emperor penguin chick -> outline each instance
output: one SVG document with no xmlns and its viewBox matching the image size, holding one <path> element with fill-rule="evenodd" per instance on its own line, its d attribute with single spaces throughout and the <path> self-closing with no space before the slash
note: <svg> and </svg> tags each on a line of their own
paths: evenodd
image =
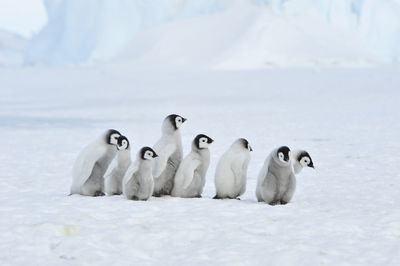
<svg viewBox="0 0 400 266">
<path fill-rule="evenodd" d="M 291 163 L 290 154 L 290 150 L 287 146 L 283 146 L 272 151 L 265 161 L 263 167 L 258 176 L 256 191 L 256 195 L 259 202 L 263 201 L 271 205 L 282 204 L 287 204 L 291 199 L 295 191 L 296 183 L 295 175 L 294 175 Z"/>
<path fill-rule="evenodd" d="M 123 192 L 126 198 L 132 200 L 148 200 L 153 193 L 154 186 L 154 182 L 152 174 L 152 160 L 158 156 L 152 148 L 148 147 L 144 147 L 138 152 L 136 160 L 129 168 L 126 173 L 123 180 Z"/>
<path fill-rule="evenodd" d="M 153 162 L 154 190 L 154 196 L 170 195 L 174 184 L 174 178 L 177 170 L 182 160 L 183 154 L 181 135 L 179 128 L 187 119 L 175 114 L 171 114 L 164 119 L 162 126 L 162 135 L 159 141 L 154 145 L 153 149 L 159 155 Z"/>
<path fill-rule="evenodd" d="M 131 162 L 131 156 L 130 145 L 129 141 L 125 136 L 121 136 L 118 140 L 118 152 L 116 157 L 111 164 L 106 174 L 105 179 L 105 191 L 109 196 L 114 195 L 118 195 L 122 194 L 122 181 L 125 174 Z"/>
<path fill-rule="evenodd" d="M 294 150 L 296 151 L 292 151 L 291 155 L 292 159 L 291 159 L 294 172 L 296 175 L 301 172 L 301 170 L 305 167 L 309 167 L 314 168 L 314 165 L 312 160 L 311 157 L 307 151 L 303 150 Z"/>
<path fill-rule="evenodd" d="M 71 194 L 79 194 L 89 196 L 104 196 L 104 176 L 111 162 L 114 158 L 117 152 L 118 140 L 121 135 L 118 131 L 111 129 L 104 132 L 100 138 L 87 146 L 82 150 L 75 162 L 73 168 L 73 182 L 71 188 Z"/>
<path fill-rule="evenodd" d="M 222 156 L 219 161 L 217 165 L 215 177 L 216 195 L 213 199 L 219 199 L 228 198 L 232 199 L 237 198 L 245 192 L 246 188 L 247 169 L 250 158 L 250 153 L 252 149 L 246 139 L 240 138 L 234 142 L 231 146 Z"/>
<path fill-rule="evenodd" d="M 174 186 L 171 195 L 177 197 L 189 198 L 194 197 L 201 197 L 205 183 L 205 179 L 206 173 L 208 169 L 210 160 L 210 153 L 208 147 L 213 141 L 211 138 L 203 134 L 198 134 L 195 138 L 192 143 L 192 149 L 190 153 L 186 156 L 180 165 L 176 173 L 175 178 Z"/>
</svg>

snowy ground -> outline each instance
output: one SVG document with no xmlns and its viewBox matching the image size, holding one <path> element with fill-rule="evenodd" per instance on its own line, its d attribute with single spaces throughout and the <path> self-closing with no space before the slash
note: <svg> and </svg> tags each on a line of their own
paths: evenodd
<svg viewBox="0 0 400 266">
<path fill-rule="evenodd" d="M 399 94 L 400 80 L 399 69 L 329 70 L 274 70 L 230 72 L 187 71 L 147 72 L 124 70 L 114 65 L 94 68 L 22 69 L 0 69 L 0 186 L 2 190 L 0 197 L 0 265 L 153 265 L 400 265 L 400 190 L 398 166 L 400 162 L 400 115 Z M 107 128 L 117 128 L 132 140 L 134 154 L 141 146 L 154 144 L 159 137 L 161 121 L 168 113 L 178 113 L 189 119 L 182 128 L 185 155 L 189 150 L 191 140 L 198 133 L 206 133 L 215 140 L 211 148 L 212 157 L 203 199 L 152 198 L 147 202 L 128 201 L 121 196 L 95 198 L 79 196 L 67 196 L 71 182 L 71 166 L 80 149 Z M 298 187 L 292 202 L 285 206 L 271 206 L 256 202 L 254 193 L 257 173 L 270 150 L 281 145 L 309 150 L 317 170 L 305 169 L 298 178 Z M 217 160 L 237 137 L 246 137 L 254 149 L 249 167 L 247 192 L 240 200 L 211 200 L 214 193 L 213 177 Z"/>
</svg>

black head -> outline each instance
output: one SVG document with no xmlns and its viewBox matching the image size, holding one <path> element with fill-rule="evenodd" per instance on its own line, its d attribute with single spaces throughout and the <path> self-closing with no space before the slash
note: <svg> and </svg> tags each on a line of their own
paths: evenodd
<svg viewBox="0 0 400 266">
<path fill-rule="evenodd" d="M 200 149 L 208 148 L 208 147 L 214 140 L 207 136 L 203 134 L 200 134 L 196 136 L 194 140 L 194 143 L 197 148 Z"/>
<path fill-rule="evenodd" d="M 128 149 L 130 144 L 129 143 L 129 139 L 128 141 L 127 137 L 123 136 L 120 136 L 118 140 L 118 148 L 119 150 L 123 150 Z"/>
<path fill-rule="evenodd" d="M 109 129 L 106 134 L 106 139 L 105 139 L 107 144 L 114 145 L 118 145 L 118 140 L 121 135 L 119 131 L 113 129 Z"/>
<path fill-rule="evenodd" d="M 277 152 L 277 156 L 280 161 L 284 162 L 288 162 L 290 158 L 289 156 L 290 150 L 287 146 L 280 146 L 282 147 L 278 148 Z"/>
<path fill-rule="evenodd" d="M 141 148 L 140 153 L 140 155 L 141 159 L 146 160 L 150 160 L 154 158 L 158 157 L 158 156 L 155 151 L 151 148 L 146 146 L 146 147 Z"/>
<path fill-rule="evenodd" d="M 298 155 L 297 159 L 303 167 L 307 166 L 313 168 L 314 168 L 314 165 L 311 157 L 308 152 L 304 151 L 303 151 Z"/>
<path fill-rule="evenodd" d="M 175 114 L 172 114 L 166 117 L 166 119 L 168 119 L 173 126 L 175 130 L 179 129 L 180 127 L 187 119 Z"/>
<path fill-rule="evenodd" d="M 251 147 L 249 143 L 246 139 L 242 138 L 240 138 L 239 141 L 243 144 L 244 148 L 250 150 L 248 151 L 253 151 L 253 149 Z"/>
</svg>

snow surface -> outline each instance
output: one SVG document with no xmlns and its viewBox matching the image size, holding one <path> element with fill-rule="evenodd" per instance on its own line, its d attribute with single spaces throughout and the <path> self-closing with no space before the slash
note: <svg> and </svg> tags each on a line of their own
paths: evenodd
<svg viewBox="0 0 400 266">
<path fill-rule="evenodd" d="M 107 1 L 89 0 L 83 1 L 69 0 L 45 1 L 49 20 L 41 32 L 34 36 L 25 53 L 25 62 L 32 65 L 43 64 L 56 65 L 94 63 L 112 60 L 117 56 L 116 61 L 135 62 L 136 66 L 153 65 L 186 67 L 196 63 L 210 68 L 227 69 L 250 69 L 274 66 L 360 66 L 386 64 L 398 64 L 400 57 L 400 0 L 394 0 L 267 0 L 181 0 L 129 1 L 121 0 Z"/>
<path fill-rule="evenodd" d="M 400 143 L 399 68 L 330 70 L 202 71 L 138 71 L 114 65 L 93 68 L 0 68 L 0 167 L 2 192 L 0 196 L 0 265 L 290 265 L 400 265 L 400 189 L 398 172 Z M 71 183 L 71 168 L 80 149 L 108 128 L 117 128 L 131 139 L 133 155 L 141 146 L 154 144 L 159 137 L 161 121 L 168 113 L 178 113 L 190 119 L 181 127 L 185 154 L 189 152 L 191 139 L 198 133 L 204 133 L 216 140 L 211 146 L 211 163 L 202 199 L 152 198 L 146 202 L 128 201 L 121 196 L 101 197 L 67 196 Z M 255 201 L 255 179 L 265 158 L 272 149 L 281 145 L 308 150 L 317 169 L 304 169 L 298 178 L 297 190 L 291 203 L 284 206 L 271 206 Z M 214 193 L 213 176 L 218 159 L 237 137 L 247 137 L 254 150 L 249 166 L 247 190 L 241 200 L 211 200 Z"/>
</svg>

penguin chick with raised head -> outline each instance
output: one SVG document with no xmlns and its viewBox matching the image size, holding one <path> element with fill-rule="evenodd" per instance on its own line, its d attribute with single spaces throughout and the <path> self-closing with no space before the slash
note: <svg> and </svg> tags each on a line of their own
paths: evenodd
<svg viewBox="0 0 400 266">
<path fill-rule="evenodd" d="M 134 200 L 148 200 L 153 193 L 154 186 L 154 182 L 152 174 L 152 160 L 158 156 L 152 148 L 148 147 L 144 147 L 138 152 L 136 160 L 129 168 L 126 173 L 123 180 L 123 193 L 127 199 Z"/>
<path fill-rule="evenodd" d="M 186 156 L 180 165 L 176 173 L 174 185 L 171 196 L 188 198 L 193 197 L 201 197 L 205 183 L 205 179 L 206 173 L 208 169 L 210 160 L 210 153 L 208 147 L 213 141 L 211 138 L 203 134 L 198 134 L 195 138 L 192 143 L 192 149 L 190 153 Z"/>
<path fill-rule="evenodd" d="M 89 196 L 104 196 L 104 176 L 111 162 L 114 158 L 117 152 L 118 140 L 121 135 L 117 130 L 109 129 L 98 139 L 84 148 L 78 156 L 73 167 L 73 182 L 71 188 L 71 194 L 79 194 Z"/>
<path fill-rule="evenodd" d="M 305 167 L 309 167 L 314 168 L 314 165 L 312 160 L 311 157 L 307 151 L 303 150 L 294 150 L 296 151 L 292 151 L 291 154 L 292 159 L 291 159 L 294 172 L 296 175 L 301 172 L 301 170 Z"/>
<path fill-rule="evenodd" d="M 170 195 L 174 184 L 174 178 L 177 170 L 182 160 L 183 154 L 181 135 L 179 129 L 186 119 L 176 114 L 171 114 L 164 119 L 162 126 L 162 135 L 159 141 L 154 145 L 153 149 L 159 155 L 153 162 L 154 190 L 154 196 Z"/>
<path fill-rule="evenodd" d="M 131 162 L 131 156 L 130 145 L 129 141 L 125 136 L 121 136 L 118 140 L 118 152 L 115 158 L 109 167 L 105 175 L 105 191 L 109 196 L 114 195 L 118 195 L 122 194 L 122 181 L 127 170 Z"/>
<path fill-rule="evenodd" d="M 290 154 L 290 150 L 287 146 L 283 146 L 272 151 L 265 161 L 263 167 L 258 176 L 256 191 L 256 195 L 259 202 L 263 201 L 271 205 L 282 204 L 287 204 L 291 199 L 295 191 L 296 183 L 295 175 L 294 175 L 291 163 Z"/>
<path fill-rule="evenodd" d="M 216 197 L 215 195 L 214 199 L 219 199 L 228 198 L 232 199 L 237 198 L 245 192 L 246 188 L 247 169 L 250 158 L 250 153 L 252 150 L 247 140 L 242 138 L 238 138 L 231 146 L 222 156 L 219 161 L 217 165 L 215 177 Z"/>
</svg>

